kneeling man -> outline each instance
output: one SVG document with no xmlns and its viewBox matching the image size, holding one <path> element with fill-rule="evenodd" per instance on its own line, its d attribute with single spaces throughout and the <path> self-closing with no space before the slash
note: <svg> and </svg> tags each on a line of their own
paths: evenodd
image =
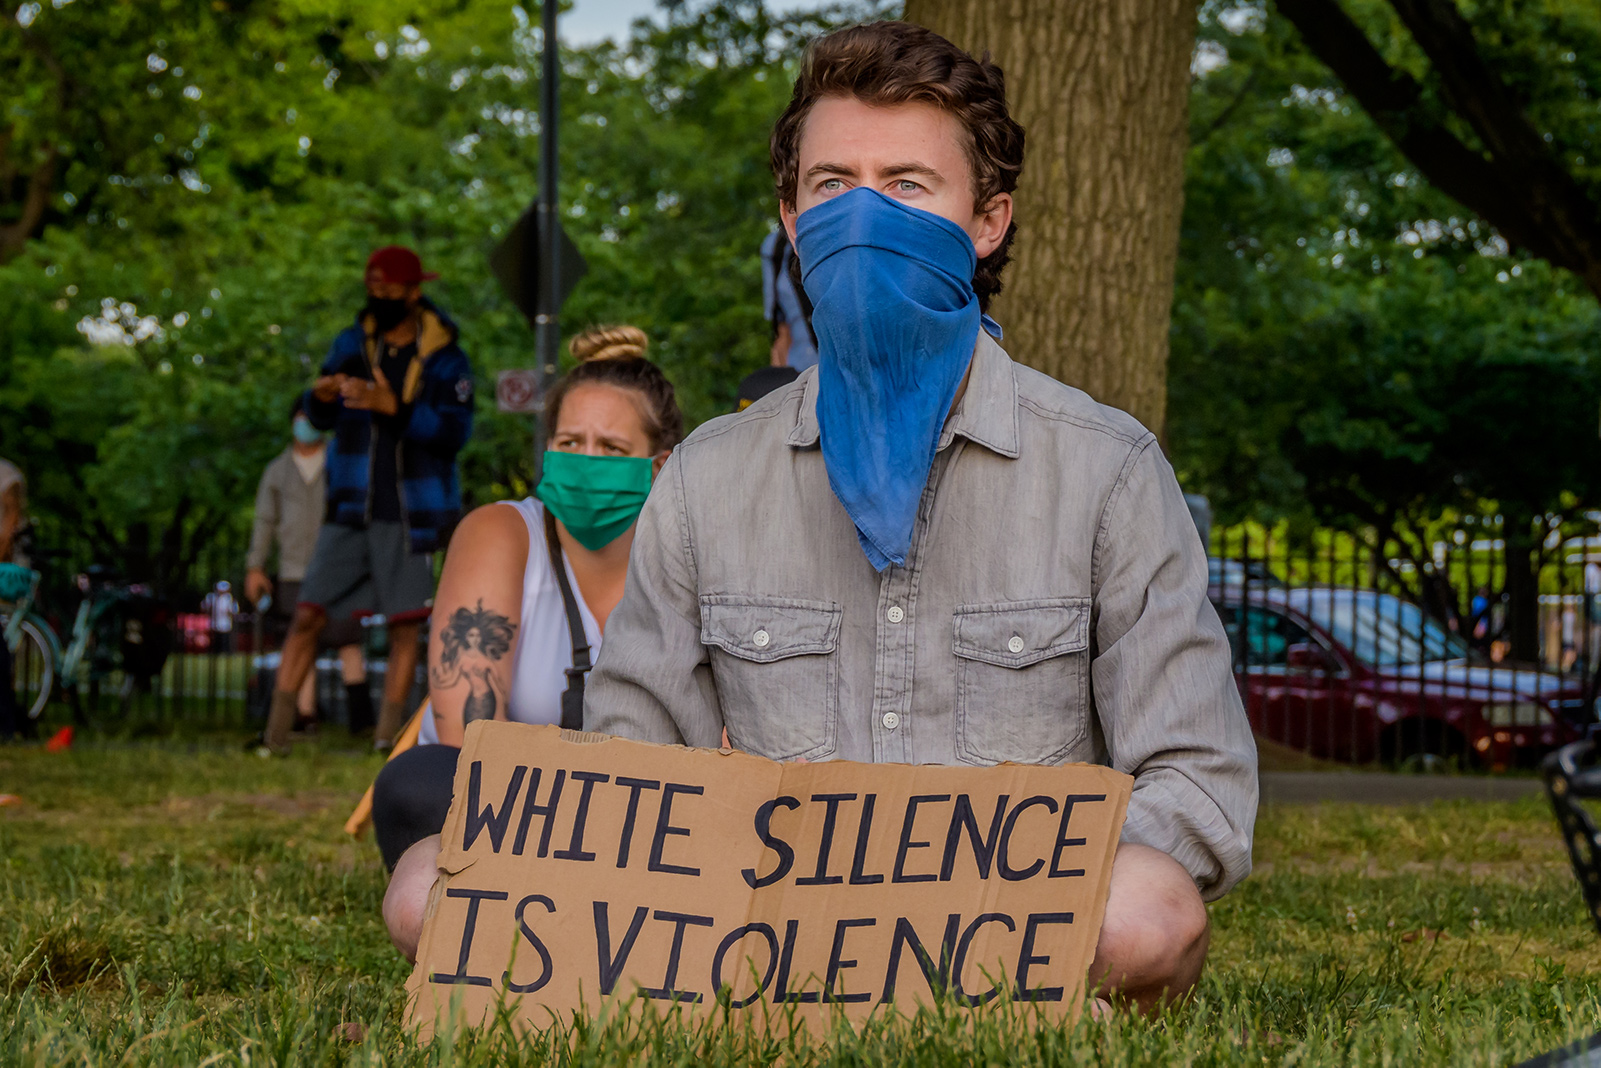
<svg viewBox="0 0 1601 1068">
<path fill-rule="evenodd" d="M 1010 360 L 984 310 L 996 292 L 1014 231 L 1011 195 L 1023 162 L 1023 131 L 1007 114 L 1002 73 L 921 27 L 878 22 L 816 40 L 770 143 L 783 224 L 796 248 L 822 358 L 818 368 L 739 414 L 702 426 L 669 459 L 639 521 L 626 588 L 587 691 L 587 728 L 654 742 L 733 746 L 768 758 L 954 764 L 1104 762 L 1136 778 L 1090 983 L 1146 1011 L 1196 984 L 1209 938 L 1205 906 L 1248 873 L 1257 793 L 1255 748 L 1232 675 L 1226 636 L 1208 599 L 1206 558 L 1176 481 L 1152 434 L 1131 417 Z"/>
</svg>

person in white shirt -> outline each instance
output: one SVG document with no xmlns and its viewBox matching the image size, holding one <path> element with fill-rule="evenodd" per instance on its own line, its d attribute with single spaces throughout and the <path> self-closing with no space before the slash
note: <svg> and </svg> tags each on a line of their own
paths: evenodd
<svg viewBox="0 0 1601 1068">
<path fill-rule="evenodd" d="M 210 638 L 210 648 L 213 653 L 228 653 L 232 651 L 232 637 L 234 618 L 238 611 L 238 604 L 231 592 L 231 584 L 224 579 L 216 583 L 214 589 L 202 600 L 202 609 L 209 617 L 211 633 Z"/>
</svg>

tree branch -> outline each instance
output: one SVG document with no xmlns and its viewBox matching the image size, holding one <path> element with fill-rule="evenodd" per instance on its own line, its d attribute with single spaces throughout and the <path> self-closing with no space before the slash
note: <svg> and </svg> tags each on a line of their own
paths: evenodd
<svg viewBox="0 0 1601 1068">
<path fill-rule="evenodd" d="M 1568 266 L 1563 248 L 1554 246 L 1526 209 L 1526 189 L 1452 135 L 1441 116 L 1423 102 L 1423 88 L 1405 70 L 1393 70 L 1335 0 L 1274 0 L 1279 10 L 1300 32 L 1303 44 L 1339 78 L 1369 116 L 1434 187 L 1491 223 L 1508 241 L 1560 266 Z"/>
<path fill-rule="evenodd" d="M 40 225 L 48 208 L 50 196 L 53 190 L 59 151 L 55 141 L 45 145 L 45 159 L 30 173 L 19 216 L 14 223 L 0 226 L 0 265 L 8 262 L 21 252 L 25 244 Z"/>
<path fill-rule="evenodd" d="M 1497 80 L 1502 106 L 1474 105 L 1484 113 L 1481 122 L 1494 116 L 1494 137 L 1487 137 L 1467 111 L 1462 114 L 1491 150 L 1490 159 L 1465 145 L 1445 127 L 1443 117 L 1425 103 L 1421 86 L 1410 75 L 1390 67 L 1336 0 L 1274 0 L 1279 11 L 1296 26 L 1307 48 L 1337 75 L 1367 113 L 1431 184 L 1492 224 L 1510 244 L 1581 275 L 1597 296 L 1601 296 L 1601 225 L 1596 222 L 1596 207 L 1563 171 Z M 1474 48 L 1470 31 L 1450 0 L 1389 0 L 1415 35 L 1430 58 L 1439 67 L 1437 56 L 1461 50 L 1460 34 L 1466 33 L 1469 59 L 1446 57 L 1445 66 L 1450 67 L 1448 101 L 1461 111 L 1460 97 L 1471 96 L 1476 78 L 1493 79 Z M 1526 142 L 1507 128 L 1507 109 L 1537 143 L 1538 152 L 1561 175 L 1560 179 L 1517 158 Z M 1428 22 L 1441 17 L 1441 5 L 1449 8 L 1461 26 L 1443 29 Z M 1582 237 L 1586 229 L 1575 222 L 1576 213 L 1598 228 L 1594 242 Z"/>
<path fill-rule="evenodd" d="M 41 225 L 53 190 L 59 153 L 59 143 L 53 140 L 45 143 L 43 160 L 31 171 L 21 205 L 20 216 L 14 223 L 0 226 L 0 264 L 4 264 L 20 253 L 25 243 Z M 69 77 L 56 57 L 29 29 L 21 24 L 13 15 L 9 20 L 23 40 L 53 77 L 59 119 L 64 116 L 68 91 Z M 10 148 L 11 131 L 8 127 L 5 148 Z"/>
<path fill-rule="evenodd" d="M 1537 131 L 1498 74 L 1483 60 L 1469 24 L 1451 0 L 1389 0 L 1438 74 L 1444 95 L 1452 110 L 1466 121 L 1489 150 L 1496 167 L 1521 188 L 1530 216 L 1556 250 L 1552 262 L 1581 274 L 1597 295 L 1601 295 L 1601 212 Z"/>
<path fill-rule="evenodd" d="M 1201 134 L 1192 141 L 1192 146 L 1197 145 L 1207 140 L 1223 126 L 1227 123 L 1239 106 L 1255 87 L 1258 78 L 1259 70 L 1252 69 L 1232 99 L 1221 110 Z"/>
</svg>

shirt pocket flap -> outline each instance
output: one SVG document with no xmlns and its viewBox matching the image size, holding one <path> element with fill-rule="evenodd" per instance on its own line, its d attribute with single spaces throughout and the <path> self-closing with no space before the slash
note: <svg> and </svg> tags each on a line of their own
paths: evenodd
<svg viewBox="0 0 1601 1068">
<path fill-rule="evenodd" d="M 1090 597 L 1073 597 L 959 606 L 954 613 L 953 653 L 958 657 L 1006 668 L 1023 668 L 1063 654 L 1082 652 L 1088 648 Z"/>
<path fill-rule="evenodd" d="M 753 662 L 766 663 L 803 655 L 831 654 L 837 649 L 842 610 L 834 603 L 785 598 L 726 595 L 702 595 L 699 601 L 702 627 L 701 640 L 704 645 L 715 646 L 736 657 Z"/>
</svg>

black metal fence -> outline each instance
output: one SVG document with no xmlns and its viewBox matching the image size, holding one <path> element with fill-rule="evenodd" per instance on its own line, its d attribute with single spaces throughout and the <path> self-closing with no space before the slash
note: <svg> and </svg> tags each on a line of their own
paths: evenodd
<svg viewBox="0 0 1601 1068">
<path fill-rule="evenodd" d="M 1420 537 L 1382 539 L 1370 532 L 1309 531 L 1245 524 L 1211 530 L 1211 595 L 1230 638 L 1235 675 L 1259 739 L 1324 760 L 1362 763 L 1383 761 L 1423 768 L 1454 765 L 1490 768 L 1532 764 L 1544 751 L 1580 735 L 1595 718 L 1596 673 L 1601 664 L 1601 536 L 1562 527 L 1519 548 L 1500 517 L 1468 517 L 1460 522 L 1436 524 Z M 190 582 L 146 593 L 164 612 L 171 644 L 158 672 L 142 680 L 104 657 L 57 690 L 109 730 L 246 727 L 264 715 L 288 614 L 244 604 L 245 539 L 217 538 L 187 570 Z M 45 578 L 37 607 L 67 647 L 80 601 L 105 577 L 91 575 L 87 553 L 58 551 L 35 560 Z M 322 650 L 318 656 L 317 701 L 323 723 L 347 722 L 342 666 L 334 650 Z M 387 653 L 382 625 L 363 629 L 366 675 L 376 705 Z M 421 677 L 414 681 L 414 701 L 422 695 Z"/>
<path fill-rule="evenodd" d="M 1307 531 L 1244 524 L 1211 531 L 1211 595 L 1230 638 L 1235 674 L 1255 730 L 1265 741 L 1328 760 L 1360 763 L 1381 761 L 1428 769 L 1448 764 L 1487 768 L 1533 764 L 1545 751 L 1581 735 L 1594 718 L 1597 665 L 1601 665 L 1601 538 L 1561 527 L 1535 538 L 1500 517 L 1476 517 L 1434 525 L 1417 538 L 1380 538 L 1372 532 Z"/>
<path fill-rule="evenodd" d="M 164 733 L 173 729 L 230 730 L 258 725 L 265 715 L 293 605 L 247 603 L 245 587 L 246 537 L 236 535 L 217 538 L 183 569 L 185 582 L 134 581 L 79 542 L 59 537 L 33 547 L 31 564 L 42 575 L 33 610 L 58 639 L 58 657 L 49 673 L 27 647 L 20 651 L 14 669 L 16 691 L 26 711 L 47 681 L 52 692 L 36 723 L 50 729 L 69 723 L 87 724 L 110 733 Z M 314 686 L 318 718 L 323 724 L 348 725 L 346 674 L 351 674 L 335 648 L 319 648 Z M 362 673 L 376 707 L 384 685 L 388 638 L 381 617 L 367 621 L 355 638 L 362 651 Z M 89 601 L 90 647 L 69 679 L 63 658 L 71 649 L 83 602 Z M 122 600 L 102 616 L 97 611 L 109 598 Z M 413 701 L 420 700 L 421 672 L 413 687 Z"/>
</svg>

